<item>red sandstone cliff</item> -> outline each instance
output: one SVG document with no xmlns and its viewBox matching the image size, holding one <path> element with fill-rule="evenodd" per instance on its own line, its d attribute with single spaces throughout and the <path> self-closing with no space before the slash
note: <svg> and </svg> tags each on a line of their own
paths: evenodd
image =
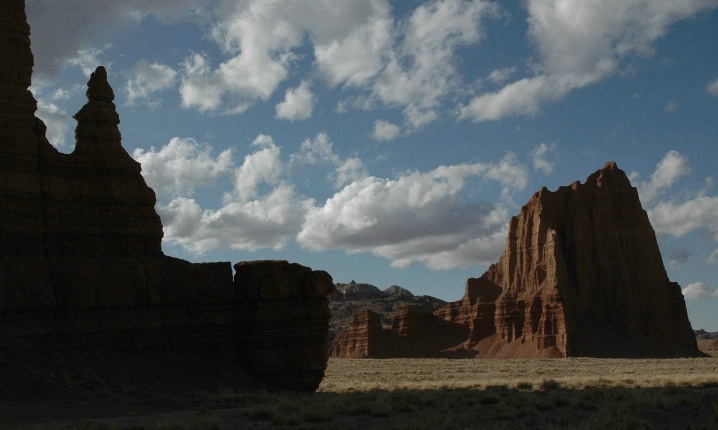
<svg viewBox="0 0 718 430">
<path fill-rule="evenodd" d="M 470 331 L 463 341 L 441 351 L 465 350 L 466 354 L 481 357 L 555 357 L 578 356 L 617 357 L 671 357 L 700 355 L 688 318 L 680 287 L 668 279 L 653 230 L 635 189 L 615 163 L 609 163 L 588 177 L 584 184 L 577 182 L 552 192 L 544 188 L 535 194 L 510 223 L 506 247 L 500 259 L 479 278 L 468 280 L 464 298 L 434 312 L 430 325 L 437 327 L 442 323 L 459 324 Z M 394 350 L 394 356 L 417 356 L 415 350 Z M 424 328 L 413 331 L 415 337 L 431 331 Z M 400 321 L 396 327 L 412 327 Z M 341 357 L 342 349 L 331 352 Z"/>
<path fill-rule="evenodd" d="M 23 0 L 1 0 L 0 5 L 0 337 L 51 340 L 77 348 L 107 346 L 126 350 L 223 351 L 243 362 L 246 371 L 270 386 L 314 391 L 322 380 L 327 361 L 326 346 L 329 314 L 327 295 L 334 291 L 331 277 L 326 273 L 284 261 L 239 263 L 234 280 L 230 262 L 194 264 L 164 255 L 161 249 L 162 225 L 154 207 L 157 198 L 141 176 L 141 166 L 122 148 L 113 91 L 104 68 L 99 66 L 88 81 L 87 104 L 77 113 L 76 144 L 73 154 L 61 154 L 47 142 L 44 123 L 34 116 L 37 104 L 29 91 L 33 62 Z"/>
</svg>

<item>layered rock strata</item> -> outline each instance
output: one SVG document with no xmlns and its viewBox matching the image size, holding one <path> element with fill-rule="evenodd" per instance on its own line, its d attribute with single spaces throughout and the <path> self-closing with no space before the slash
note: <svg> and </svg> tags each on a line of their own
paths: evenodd
<svg viewBox="0 0 718 430">
<path fill-rule="evenodd" d="M 577 182 L 552 192 L 544 188 L 535 194 L 510 223 L 506 247 L 500 259 L 479 278 L 468 280 L 464 298 L 434 312 L 429 324 L 437 328 L 441 322 L 465 326 L 469 332 L 462 342 L 442 351 L 464 351 L 478 357 L 556 357 L 579 356 L 612 357 L 660 357 L 701 356 L 687 316 L 685 304 L 679 285 L 668 280 L 654 232 L 636 190 L 615 163 L 609 163 L 588 177 L 584 184 Z M 429 330 L 406 325 L 404 332 L 420 337 Z M 396 354 L 414 357 L 415 351 L 407 350 Z"/>
<path fill-rule="evenodd" d="M 218 351 L 236 357 L 247 371 L 268 385 L 304 390 L 316 390 L 326 366 L 326 341 L 329 315 L 327 297 L 334 289 L 329 274 L 284 261 L 239 263 L 234 280 L 230 262 L 194 264 L 164 255 L 161 248 L 163 229 L 154 207 L 157 198 L 141 176 L 141 166 L 122 148 L 113 91 L 104 68 L 99 66 L 88 81 L 87 104 L 77 113 L 76 144 L 73 154 L 61 154 L 46 140 L 44 123 L 34 116 L 37 104 L 29 91 L 33 62 L 23 0 L 0 1 L 0 217 L 0 337 L 54 342 L 79 348 L 111 347 L 126 350 Z"/>
</svg>

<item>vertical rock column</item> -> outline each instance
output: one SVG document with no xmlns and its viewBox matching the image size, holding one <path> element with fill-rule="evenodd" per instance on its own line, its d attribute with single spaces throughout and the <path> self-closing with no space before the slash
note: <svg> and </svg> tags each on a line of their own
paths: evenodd
<svg viewBox="0 0 718 430">
<path fill-rule="evenodd" d="M 251 373 L 259 380 L 274 386 L 301 391 L 315 391 L 323 378 L 327 363 L 327 335 L 330 316 L 327 296 L 335 290 L 332 278 L 328 273 L 285 261 L 254 261 L 235 264 L 235 287 L 239 302 L 240 322 L 242 329 L 239 351 L 240 358 Z"/>
<path fill-rule="evenodd" d="M 51 287 L 49 268 L 45 260 L 44 238 L 45 234 L 42 188 L 42 179 L 38 173 L 39 147 L 41 143 L 48 145 L 44 136 L 45 126 L 40 120 L 35 118 L 36 102 L 28 89 L 31 84 L 33 57 L 30 47 L 30 30 L 25 16 L 23 0 L 1 0 L 0 6 L 0 310 L 36 308 L 47 309 L 54 307 L 55 300 Z M 16 329 L 22 329 L 24 324 L 18 324 Z M 28 331 L 37 328 L 27 326 Z"/>
</svg>

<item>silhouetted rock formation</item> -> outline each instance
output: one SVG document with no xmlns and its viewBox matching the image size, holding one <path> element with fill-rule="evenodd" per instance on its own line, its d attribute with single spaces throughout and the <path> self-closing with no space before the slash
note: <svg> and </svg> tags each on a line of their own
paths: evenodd
<svg viewBox="0 0 718 430">
<path fill-rule="evenodd" d="M 480 357 L 555 357 L 578 356 L 614 357 L 671 357 L 700 355 L 688 318 L 680 286 L 668 279 L 653 230 L 635 189 L 615 163 L 607 163 L 604 168 L 589 176 L 585 184 L 577 182 L 551 193 L 545 187 L 534 195 L 517 216 L 511 219 L 506 247 L 498 262 L 492 265 L 482 277 L 468 280 L 464 298 L 434 312 L 432 324 L 451 323 L 467 327 L 470 333 L 462 343 L 444 351 L 463 349 Z M 416 329 L 416 337 L 428 330 Z M 408 351 L 404 356 L 412 356 L 413 352 Z"/>
<path fill-rule="evenodd" d="M 37 104 L 29 91 L 33 62 L 23 0 L 1 0 L 0 5 L 0 209 L 0 336 L 8 338 L 45 339 L 79 347 L 110 346 L 129 350 L 160 349 L 226 352 L 243 361 L 247 370 L 268 385 L 304 390 L 316 390 L 326 368 L 326 342 L 329 316 L 327 296 L 334 290 L 329 274 L 284 261 L 239 263 L 234 281 L 230 262 L 194 264 L 164 255 L 161 249 L 162 223 L 154 208 L 156 197 L 141 175 L 141 167 L 122 147 L 113 93 L 104 68 L 99 66 L 88 81 L 87 104 L 77 113 L 76 144 L 73 154 L 61 154 L 46 140 L 44 123 L 33 115 Z"/>
</svg>

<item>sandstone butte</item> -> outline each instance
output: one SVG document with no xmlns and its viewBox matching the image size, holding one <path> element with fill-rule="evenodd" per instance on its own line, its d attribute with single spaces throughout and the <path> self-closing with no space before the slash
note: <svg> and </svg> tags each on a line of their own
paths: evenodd
<svg viewBox="0 0 718 430">
<path fill-rule="evenodd" d="M 113 93 L 104 68 L 99 66 L 88 82 L 87 103 L 74 117 L 77 121 L 75 152 L 62 155 L 47 141 L 45 124 L 35 116 L 37 102 L 29 91 L 33 62 L 24 0 L 1 0 L 0 13 L 0 339 L 51 342 L 77 348 L 113 347 L 125 350 L 182 351 L 221 351 L 235 357 L 241 369 L 266 385 L 313 392 L 322 380 L 327 363 L 326 344 L 329 316 L 327 295 L 335 289 L 329 274 L 285 261 L 242 262 L 235 265 L 234 279 L 230 262 L 194 264 L 162 254 L 163 227 L 154 207 L 157 198 L 141 176 L 141 167 L 122 147 Z"/>
<path fill-rule="evenodd" d="M 576 182 L 552 192 L 543 187 L 510 221 L 507 241 L 502 256 L 481 277 L 468 279 L 464 297 L 432 313 L 405 308 L 397 311 L 392 329 L 382 329 L 377 314 L 368 310 L 355 316 L 347 331 L 337 336 L 330 347 L 330 355 L 337 357 L 465 357 L 492 358 L 593 356 L 598 357 L 671 357 L 702 356 L 689 322 L 680 286 L 668 280 L 654 231 L 641 205 L 637 191 L 615 163 L 610 162 L 589 176 L 585 183 Z"/>
</svg>

